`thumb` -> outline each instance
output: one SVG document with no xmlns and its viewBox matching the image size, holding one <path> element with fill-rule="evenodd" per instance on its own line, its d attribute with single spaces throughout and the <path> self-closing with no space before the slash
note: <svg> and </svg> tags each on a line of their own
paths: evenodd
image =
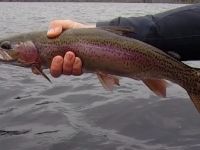
<svg viewBox="0 0 200 150">
<path fill-rule="evenodd" d="M 60 35 L 62 32 L 62 26 L 56 26 L 54 27 L 50 27 L 47 33 L 47 35 L 49 38 L 53 38 Z"/>
</svg>

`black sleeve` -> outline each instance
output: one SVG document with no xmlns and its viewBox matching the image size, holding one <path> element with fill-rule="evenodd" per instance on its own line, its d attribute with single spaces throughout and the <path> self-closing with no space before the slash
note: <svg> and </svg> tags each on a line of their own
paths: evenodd
<svg viewBox="0 0 200 150">
<path fill-rule="evenodd" d="M 190 5 L 179 8 L 161 13 L 154 15 L 150 15 L 139 17 L 131 17 L 129 18 L 119 17 L 107 22 L 98 22 L 96 26 L 117 26 L 130 27 L 134 28 L 135 32 L 127 36 L 129 36 L 148 43 L 168 53 L 175 53 L 179 54 L 182 60 L 200 60 L 200 4 L 196 4 L 194 5 Z"/>
</svg>

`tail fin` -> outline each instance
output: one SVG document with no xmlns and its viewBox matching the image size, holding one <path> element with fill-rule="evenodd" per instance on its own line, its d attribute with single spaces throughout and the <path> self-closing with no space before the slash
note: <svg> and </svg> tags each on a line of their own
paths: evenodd
<svg viewBox="0 0 200 150">
<path fill-rule="evenodd" d="M 199 113 L 200 113 L 200 92 L 199 95 L 196 95 L 188 92 L 188 94 L 190 97 L 195 106 Z"/>
<path fill-rule="evenodd" d="M 187 92 L 190 97 L 190 98 L 194 104 L 199 113 L 200 113 L 200 69 L 198 68 L 193 68 L 193 71 L 190 77 L 190 80 L 187 81 L 189 81 L 184 87 L 183 85 L 184 90 L 185 88 Z"/>
</svg>

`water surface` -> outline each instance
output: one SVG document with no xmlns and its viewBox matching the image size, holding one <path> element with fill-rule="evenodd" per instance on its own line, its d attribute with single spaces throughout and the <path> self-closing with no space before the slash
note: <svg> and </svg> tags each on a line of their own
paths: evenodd
<svg viewBox="0 0 200 150">
<path fill-rule="evenodd" d="M 63 76 L 57 79 L 51 78 L 53 85 L 40 76 L 33 75 L 29 69 L 0 64 L 0 150 L 87 150 L 155 150 L 200 150 L 200 118 L 198 114 L 185 91 L 175 84 L 171 84 L 167 93 L 168 97 L 164 99 L 157 97 L 140 82 L 125 78 L 121 78 L 121 87 L 116 87 L 113 92 L 105 91 L 102 87 L 94 74 L 85 74 L 79 77 L 67 76 Z M 93 3 L 0 3 L 0 37 L 9 36 L 14 34 L 36 30 L 46 30 L 50 21 L 54 19 L 72 19 L 81 22 L 94 23 L 98 21 L 108 20 L 120 16 L 128 17 L 131 16 L 139 16 L 149 14 L 153 14 L 174 8 L 182 6 L 173 4 L 153 4 Z M 190 62 L 191 65 L 198 66 L 198 62 Z"/>
</svg>

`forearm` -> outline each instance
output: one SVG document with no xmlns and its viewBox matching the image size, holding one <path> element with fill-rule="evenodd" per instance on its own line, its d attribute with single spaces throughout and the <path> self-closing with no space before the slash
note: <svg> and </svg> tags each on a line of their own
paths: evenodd
<svg viewBox="0 0 200 150">
<path fill-rule="evenodd" d="M 152 30 L 151 29 L 155 28 L 155 25 L 153 21 L 152 20 L 152 16 L 144 16 L 142 17 L 131 17 L 127 18 L 123 17 L 119 17 L 112 20 L 111 21 L 99 22 L 95 25 L 98 27 L 103 26 L 113 26 L 126 27 L 130 28 L 135 31 L 131 33 L 133 34 L 129 34 L 128 36 L 134 38 L 144 41 L 145 41 L 145 38 L 148 37 L 149 34 L 153 34 L 150 32 L 155 32 Z"/>
<path fill-rule="evenodd" d="M 200 44 L 200 4 L 195 4 L 197 5 L 192 5 L 180 8 L 162 13 L 154 15 L 150 15 L 141 17 L 133 17 L 127 18 L 119 17 L 110 21 L 106 22 L 101 22 L 97 23 L 97 27 L 100 26 L 116 26 L 129 27 L 134 28 L 134 33 L 129 34 L 129 36 L 145 42 L 155 46 L 166 52 L 172 51 L 180 55 L 181 60 L 200 60 L 200 48 L 199 50 Z"/>
</svg>

